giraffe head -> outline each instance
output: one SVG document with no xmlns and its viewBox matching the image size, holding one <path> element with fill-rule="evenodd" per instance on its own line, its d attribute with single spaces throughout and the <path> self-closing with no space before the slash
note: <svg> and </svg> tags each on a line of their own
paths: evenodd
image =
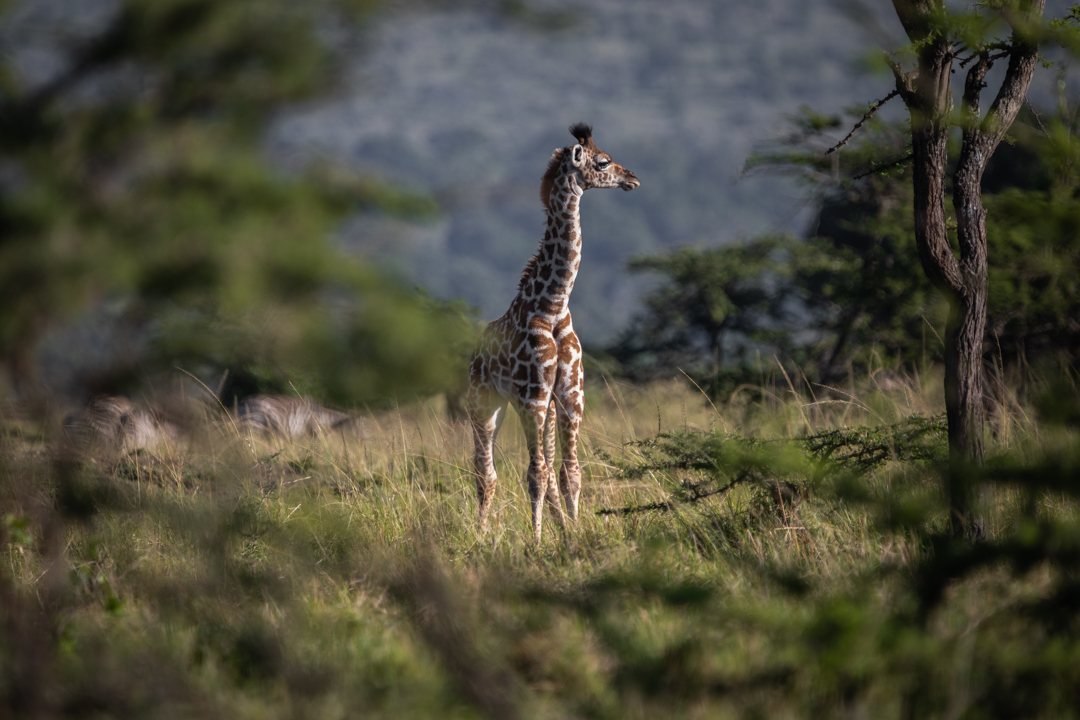
<svg viewBox="0 0 1080 720">
<path fill-rule="evenodd" d="M 596 188 L 612 188 L 619 187 L 627 192 L 641 185 L 634 173 L 614 162 L 608 154 L 597 148 L 593 140 L 591 127 L 583 122 L 570 127 L 571 134 L 577 139 L 578 143 L 567 149 L 570 164 L 580 172 L 583 189 Z"/>
<path fill-rule="evenodd" d="M 608 154 L 597 148 L 593 140 L 591 127 L 583 122 L 570 126 L 570 131 L 577 141 L 575 145 L 555 151 L 541 187 L 541 198 L 545 206 L 548 206 L 550 191 L 556 176 L 565 170 L 575 173 L 578 177 L 578 184 L 582 189 L 599 188 L 619 188 L 629 191 L 639 186 L 640 182 L 633 172 L 614 162 Z"/>
</svg>

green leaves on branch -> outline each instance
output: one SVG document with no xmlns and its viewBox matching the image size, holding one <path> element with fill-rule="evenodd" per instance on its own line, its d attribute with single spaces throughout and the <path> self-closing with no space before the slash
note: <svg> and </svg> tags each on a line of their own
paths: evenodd
<svg viewBox="0 0 1080 720">
<path fill-rule="evenodd" d="M 349 212 L 367 210 L 414 218 L 430 218 L 439 210 L 432 199 L 361 178 L 324 163 L 292 177 L 270 167 L 260 147 L 261 130 L 283 104 L 311 97 L 332 87 L 340 60 L 315 33 L 317 21 L 363 22 L 372 3 L 328 0 L 303 5 L 279 0 L 126 0 L 90 35 L 55 34 L 68 62 L 51 78 L 35 87 L 20 87 L 9 68 L 0 98 L 0 159 L 7 178 L 0 187 L 0 357 L 23 390 L 34 386 L 32 367 L 36 343 L 45 329 L 109 302 L 150 335 L 152 355 L 136 359 L 150 364 L 144 371 L 181 365 L 207 377 L 227 370 L 277 376 L 279 382 L 319 378 L 308 383 L 342 401 L 374 401 L 396 392 L 419 392 L 441 385 L 438 368 L 448 366 L 443 350 L 472 329 L 461 308 L 433 303 L 336 246 L 332 235 Z"/>
<path fill-rule="evenodd" d="M 677 374 L 681 368 L 707 389 L 758 381 L 760 366 L 742 367 L 758 357 L 796 362 L 803 374 L 827 384 L 851 370 L 884 363 L 919 368 L 941 359 L 947 302 L 926 280 L 913 239 L 912 191 L 897 160 L 909 155 L 905 127 L 871 118 L 850 143 L 828 156 L 824 151 L 836 143 L 828 129 L 844 126 L 807 111 L 792 120 L 792 131 L 753 158 L 747 167 L 794 175 L 807 183 L 816 196 L 817 216 L 808 238 L 763 237 L 721 248 L 684 248 L 632 261 L 631 270 L 658 274 L 660 283 L 646 298 L 645 311 L 611 351 L 631 378 Z M 1075 362 L 1080 340 L 1080 203 L 1080 143 L 1073 110 L 1064 102 L 1062 112 L 1043 121 L 1026 108 L 1013 128 L 1015 144 L 1001 147 L 984 176 L 990 286 L 986 346 L 989 358 L 1008 367 Z M 852 108 L 851 117 L 863 116 L 864 108 Z M 949 228 L 956 231 L 950 211 Z"/>
<path fill-rule="evenodd" d="M 655 272 L 667 280 L 646 298 L 646 312 L 610 352 L 631 372 L 638 369 L 647 374 L 654 368 L 673 369 L 678 366 L 689 372 L 705 372 L 728 361 L 732 357 L 742 357 L 752 342 L 764 342 L 774 338 L 768 319 L 783 314 L 783 296 L 778 290 L 790 271 L 787 256 L 791 243 L 783 238 L 765 238 L 748 244 L 709 249 L 682 248 L 667 254 L 633 259 L 629 265 L 632 272 Z"/>
</svg>

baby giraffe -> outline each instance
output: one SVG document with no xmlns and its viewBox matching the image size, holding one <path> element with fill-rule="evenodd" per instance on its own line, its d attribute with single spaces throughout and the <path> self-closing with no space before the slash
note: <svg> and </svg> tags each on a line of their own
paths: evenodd
<svg viewBox="0 0 1080 720">
<path fill-rule="evenodd" d="M 573 328 L 568 303 L 578 270 L 582 245 L 579 209 L 581 194 L 589 188 L 621 188 L 629 192 L 640 184 L 635 174 L 616 163 L 593 143 L 591 127 L 580 123 L 569 128 L 577 143 L 554 151 L 539 192 L 547 213 L 547 226 L 537 254 L 528 263 L 520 279 L 518 291 L 505 315 L 487 325 L 471 361 L 466 405 L 474 435 L 474 465 L 479 503 L 479 525 L 485 530 L 497 480 L 494 462 L 494 443 L 508 400 L 518 412 L 525 432 L 530 458 L 527 476 L 535 539 L 540 542 L 544 498 L 561 526 L 565 523 L 560 498 L 561 489 L 571 521 L 577 519 L 581 477 L 577 456 L 577 440 L 583 413 L 583 380 L 581 347 Z M 562 461 L 557 484 L 554 472 L 555 433 L 557 429 L 561 445 Z"/>
</svg>

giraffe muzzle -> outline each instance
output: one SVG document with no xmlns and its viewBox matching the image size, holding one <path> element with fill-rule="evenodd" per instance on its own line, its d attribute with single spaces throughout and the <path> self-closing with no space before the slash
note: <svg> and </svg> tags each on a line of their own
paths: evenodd
<svg viewBox="0 0 1080 720">
<path fill-rule="evenodd" d="M 619 187 L 625 191 L 629 191 L 640 186 L 640 182 L 632 172 L 626 171 L 627 176 L 619 183 Z"/>
</svg>

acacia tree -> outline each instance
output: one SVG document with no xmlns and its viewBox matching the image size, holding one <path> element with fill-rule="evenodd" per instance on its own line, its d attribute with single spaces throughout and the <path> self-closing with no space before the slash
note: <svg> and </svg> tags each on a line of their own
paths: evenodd
<svg viewBox="0 0 1080 720">
<path fill-rule="evenodd" d="M 609 350 L 629 376 L 644 379 L 659 372 L 670 373 L 687 372 L 708 386 L 713 382 L 726 364 L 746 358 L 734 357 L 753 345 L 764 345 L 776 339 L 776 328 L 783 322 L 786 282 L 790 263 L 780 258 L 791 244 L 790 238 L 764 237 L 750 243 L 711 248 L 680 248 L 668 253 L 633 258 L 627 266 L 632 273 L 657 273 L 664 282 L 644 299 L 645 309 Z"/>
<path fill-rule="evenodd" d="M 981 179 L 987 164 L 1023 105 L 1038 59 L 1038 43 L 1045 0 L 1007 0 L 984 3 L 977 12 L 958 16 L 948 11 L 943 0 L 893 0 L 894 8 L 911 43 L 916 68 L 905 72 L 899 63 L 888 59 L 897 87 L 886 99 L 899 95 L 909 110 L 911 128 L 915 237 L 921 263 L 930 281 L 948 296 L 950 309 L 946 326 L 944 382 L 950 451 L 954 461 L 981 462 L 984 457 L 983 353 L 988 287 L 986 216 L 981 197 Z M 971 492 L 958 465 L 950 474 L 949 490 L 953 532 L 979 531 L 971 516 Z M 962 134 L 962 145 L 953 175 L 951 188 L 959 256 L 950 243 L 946 206 L 949 133 L 958 124 Z M 996 61 L 1008 59 L 1006 74 L 987 112 L 981 117 L 980 100 L 988 72 Z M 952 76 L 956 65 L 968 68 L 959 113 L 954 114 Z M 1013 30 L 1007 41 L 992 40 L 989 36 L 1002 21 Z"/>
</svg>

